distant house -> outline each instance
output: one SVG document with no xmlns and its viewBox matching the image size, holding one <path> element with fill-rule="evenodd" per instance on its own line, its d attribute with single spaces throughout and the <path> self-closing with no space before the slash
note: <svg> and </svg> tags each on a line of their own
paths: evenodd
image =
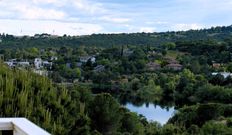
<svg viewBox="0 0 232 135">
<path fill-rule="evenodd" d="M 44 70 L 33 70 L 33 72 L 39 75 L 44 76 L 48 76 L 48 71 Z"/>
<path fill-rule="evenodd" d="M 41 58 L 35 58 L 34 63 L 35 69 L 38 69 L 36 70 L 43 68 L 43 62 Z"/>
<path fill-rule="evenodd" d="M 97 62 L 96 61 L 96 58 L 95 57 L 91 57 L 90 61 L 93 63 Z"/>
<path fill-rule="evenodd" d="M 222 65 L 223 64 L 217 63 L 213 63 L 212 67 L 216 69 L 220 68 Z"/>
<path fill-rule="evenodd" d="M 13 67 L 17 66 L 17 59 L 10 59 L 10 60 L 3 62 L 6 64 L 10 67 L 12 68 Z"/>
<path fill-rule="evenodd" d="M 71 68 L 71 63 L 66 63 L 66 67 L 69 68 Z"/>
<path fill-rule="evenodd" d="M 80 62 L 84 63 L 88 62 L 89 59 L 92 63 L 94 63 L 96 62 L 96 58 L 93 56 L 82 56 L 84 57 L 80 57 Z"/>
<path fill-rule="evenodd" d="M 31 64 L 27 61 L 22 61 L 18 62 L 17 59 L 11 59 L 8 61 L 3 62 L 8 65 L 10 67 L 17 67 L 15 66 L 20 67 L 29 67 L 30 65 Z"/>
<path fill-rule="evenodd" d="M 157 52 L 153 50 L 154 51 L 149 51 L 148 54 L 151 55 L 157 54 Z"/>
<path fill-rule="evenodd" d="M 161 69 L 161 65 L 157 63 L 153 62 L 151 62 L 146 65 L 146 66 L 149 71 L 161 70 L 159 69 Z"/>
<path fill-rule="evenodd" d="M 164 61 L 168 63 L 169 64 L 179 64 L 179 63 L 176 59 L 168 57 L 167 57 L 163 59 L 165 60 Z"/>
<path fill-rule="evenodd" d="M 52 64 L 54 63 L 46 61 L 42 61 L 42 66 L 48 68 L 48 69 L 52 69 Z"/>
<path fill-rule="evenodd" d="M 214 72 L 211 74 L 212 76 L 221 75 L 225 78 L 230 77 L 228 76 L 232 77 L 232 73 L 228 72 Z"/>
<path fill-rule="evenodd" d="M 76 65 L 76 66 L 80 68 L 80 66 L 81 68 L 83 64 L 81 62 L 77 62 Z"/>
<path fill-rule="evenodd" d="M 85 63 L 92 57 L 89 56 L 82 56 L 84 57 L 80 57 L 80 62 Z"/>
<path fill-rule="evenodd" d="M 11 59 L 8 61 L 15 63 L 17 63 L 17 59 Z"/>
<path fill-rule="evenodd" d="M 18 62 L 17 65 L 23 67 L 29 67 L 30 65 L 30 63 L 26 61 L 24 62 Z"/>
<path fill-rule="evenodd" d="M 52 35 L 48 34 L 44 33 L 45 34 L 36 34 L 35 33 L 34 38 L 48 38 Z"/>
<path fill-rule="evenodd" d="M 105 70 L 105 66 L 103 65 L 99 65 L 94 68 L 94 72 L 101 72 Z"/>
<path fill-rule="evenodd" d="M 3 62 L 10 67 L 13 67 L 17 65 L 14 65 L 14 63 L 10 61 L 5 61 L 7 62 Z"/>
<path fill-rule="evenodd" d="M 59 59 L 57 58 L 59 57 L 53 56 L 50 58 L 51 61 L 55 61 Z"/>
<path fill-rule="evenodd" d="M 177 70 L 175 71 L 180 70 L 184 67 L 182 65 L 178 64 L 169 64 L 165 66 L 167 69 Z"/>
<path fill-rule="evenodd" d="M 123 51 L 123 56 L 129 56 L 133 54 L 135 52 L 132 50 L 126 49 L 124 50 Z"/>
</svg>

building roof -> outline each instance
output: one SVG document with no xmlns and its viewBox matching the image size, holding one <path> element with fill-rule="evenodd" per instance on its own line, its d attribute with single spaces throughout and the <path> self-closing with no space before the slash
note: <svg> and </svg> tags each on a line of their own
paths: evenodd
<svg viewBox="0 0 232 135">
<path fill-rule="evenodd" d="M 151 62 L 147 63 L 147 66 L 161 66 L 161 65 L 155 62 Z"/>
</svg>

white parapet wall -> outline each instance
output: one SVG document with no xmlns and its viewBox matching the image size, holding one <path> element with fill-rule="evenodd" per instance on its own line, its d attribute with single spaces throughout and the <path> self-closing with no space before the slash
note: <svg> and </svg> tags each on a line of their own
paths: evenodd
<svg viewBox="0 0 232 135">
<path fill-rule="evenodd" d="M 2 131 L 11 130 L 13 131 L 13 135 L 51 135 L 51 134 L 39 127 L 27 119 L 25 118 L 0 118 L 0 130 Z"/>
</svg>

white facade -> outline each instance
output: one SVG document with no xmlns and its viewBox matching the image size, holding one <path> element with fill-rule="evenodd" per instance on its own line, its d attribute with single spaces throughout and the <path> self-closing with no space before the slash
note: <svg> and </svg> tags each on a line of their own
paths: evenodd
<svg viewBox="0 0 232 135">
<path fill-rule="evenodd" d="M 0 118 L 0 128 L 1 132 L 3 129 L 4 131 L 7 130 L 12 130 L 14 135 L 51 135 L 51 134 L 39 127 L 30 121 L 25 118 Z"/>
<path fill-rule="evenodd" d="M 95 57 L 91 57 L 90 61 L 93 63 L 97 62 L 96 61 L 96 58 Z"/>
<path fill-rule="evenodd" d="M 211 74 L 214 76 L 215 76 L 219 74 L 223 76 L 225 78 L 230 77 L 228 76 L 232 77 L 232 73 L 228 72 L 215 72 Z"/>
<path fill-rule="evenodd" d="M 30 63 L 28 62 L 18 62 L 18 65 L 26 67 L 30 66 Z"/>
<path fill-rule="evenodd" d="M 80 60 L 80 62 L 84 63 L 88 62 L 89 59 L 92 63 L 94 63 L 96 62 L 96 58 L 91 56 L 84 56 L 86 57 L 81 57 Z"/>
<path fill-rule="evenodd" d="M 50 60 L 53 61 L 59 60 L 58 59 L 58 57 L 54 56 L 52 56 Z"/>
<path fill-rule="evenodd" d="M 36 69 L 40 69 L 44 66 L 43 65 L 42 66 L 43 62 L 41 58 L 35 58 L 34 62 L 35 68 Z"/>
<path fill-rule="evenodd" d="M 14 66 L 13 62 L 8 61 L 3 63 L 7 64 L 9 67 L 13 67 Z"/>
</svg>

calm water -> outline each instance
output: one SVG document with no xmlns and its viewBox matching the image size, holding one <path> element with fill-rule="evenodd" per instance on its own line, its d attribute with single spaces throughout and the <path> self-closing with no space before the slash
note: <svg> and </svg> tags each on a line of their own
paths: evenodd
<svg viewBox="0 0 232 135">
<path fill-rule="evenodd" d="M 148 121 L 157 121 L 163 125 L 164 124 L 173 116 L 175 109 L 174 111 L 174 107 L 168 109 L 164 108 L 162 108 L 158 105 L 148 104 L 149 105 L 144 104 L 141 106 L 136 106 L 130 103 L 128 103 L 125 105 L 130 111 L 135 112 L 142 115 L 146 117 Z"/>
</svg>

